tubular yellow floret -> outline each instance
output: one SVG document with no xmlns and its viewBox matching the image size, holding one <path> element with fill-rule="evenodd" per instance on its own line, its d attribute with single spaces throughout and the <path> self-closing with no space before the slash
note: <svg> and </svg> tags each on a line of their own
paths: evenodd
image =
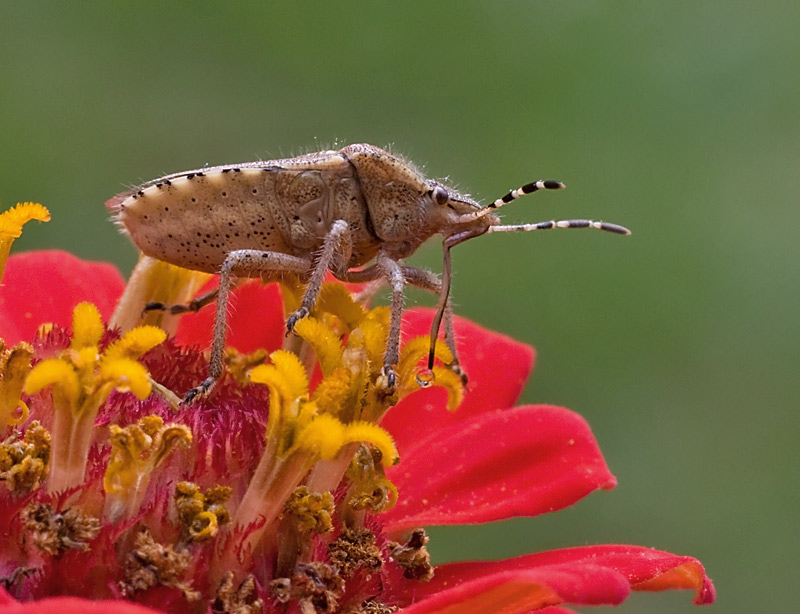
<svg viewBox="0 0 800 614">
<path fill-rule="evenodd" d="M 51 444 L 50 433 L 35 420 L 27 426 L 24 436 L 16 429 L 11 436 L 0 442 L 0 482 L 4 482 L 8 490 L 20 494 L 26 494 L 38 488 L 46 472 L 49 461 Z"/>
<path fill-rule="evenodd" d="M 326 413 L 338 416 L 346 399 L 350 393 L 353 380 L 353 374 L 347 369 L 340 367 L 320 382 L 312 395 L 312 400 L 315 402 L 321 413 Z"/>
<path fill-rule="evenodd" d="M 392 437 L 386 430 L 379 426 L 370 422 L 362 421 L 358 421 L 347 425 L 345 435 L 346 443 L 356 443 L 358 442 L 371 444 L 381 452 L 383 466 L 390 466 L 399 462 L 399 456 Z"/>
<path fill-rule="evenodd" d="M 368 317 L 363 320 L 359 326 L 359 330 L 362 333 L 364 346 L 366 350 L 368 359 L 374 364 L 381 364 L 386 346 L 386 340 L 388 333 L 388 328 L 377 318 Z"/>
<path fill-rule="evenodd" d="M 295 447 L 315 453 L 321 460 L 330 460 L 334 458 L 341 448 L 351 443 L 367 443 L 373 445 L 381 451 L 385 464 L 394 464 L 398 456 L 393 440 L 387 431 L 374 424 L 360 421 L 345 425 L 335 417 L 327 414 L 322 414 L 317 416 L 306 425 L 298 435 Z"/>
<path fill-rule="evenodd" d="M 132 359 L 122 358 L 113 360 L 102 360 L 98 376 L 101 383 L 112 383 L 113 387 L 123 391 L 129 391 L 142 400 L 148 397 L 152 388 L 147 370 L 143 365 Z"/>
<path fill-rule="evenodd" d="M 297 413 L 299 400 L 308 398 L 308 379 L 302 364 L 297 356 L 287 351 L 279 350 L 269 355 L 273 364 L 260 365 L 252 369 L 250 373 L 250 382 L 268 385 L 270 392 L 270 408 L 267 429 L 267 438 L 277 442 L 286 440 L 288 433 L 285 432 L 289 424 L 298 418 L 291 413 Z"/>
<path fill-rule="evenodd" d="M 110 434 L 109 439 L 112 449 L 112 454 L 104 478 L 104 488 L 108 494 L 119 494 L 138 483 L 157 467 L 163 460 L 179 446 L 188 447 L 192 440 L 192 434 L 186 426 L 178 424 L 164 424 L 160 417 L 153 415 L 142 418 L 138 423 L 124 428 L 112 424 L 109 428 Z"/>
<path fill-rule="evenodd" d="M 455 411 L 460 405 L 464 398 L 464 386 L 460 376 L 449 368 L 440 366 L 434 366 L 433 370 L 434 378 L 434 385 L 445 388 L 448 396 L 447 407 L 449 411 Z"/>
<path fill-rule="evenodd" d="M 355 302 L 351 294 L 345 286 L 339 283 L 324 283 L 318 296 L 315 311 L 329 313 L 339 318 L 349 330 L 355 329 L 360 323 L 366 314 L 366 310 L 362 306 Z"/>
<path fill-rule="evenodd" d="M 294 447 L 311 452 L 320 458 L 326 460 L 332 459 L 345 443 L 345 425 L 332 415 L 322 414 L 310 421 L 298 434 Z"/>
<path fill-rule="evenodd" d="M 154 452 L 151 452 L 152 462 L 154 467 L 158 466 L 173 450 L 180 446 L 186 448 L 190 446 L 192 442 L 192 434 L 188 427 L 184 425 L 176 423 L 170 423 L 161 428 L 156 438 L 157 442 Z"/>
<path fill-rule="evenodd" d="M 65 398 L 70 407 L 75 407 L 78 403 L 81 393 L 81 387 L 78 375 L 73 367 L 65 361 L 60 359 L 47 359 L 35 365 L 25 381 L 24 390 L 26 394 L 34 394 L 51 385 L 57 386 L 59 391 Z"/>
<path fill-rule="evenodd" d="M 134 328 L 125 333 L 123 337 L 111 344 L 104 353 L 104 360 L 123 358 L 137 359 L 154 347 L 163 342 L 166 338 L 166 334 L 162 329 L 152 326 L 145 325 Z"/>
<path fill-rule="evenodd" d="M 302 363 L 296 355 L 290 352 L 283 350 L 278 350 L 270 354 L 270 359 L 284 381 L 286 392 L 286 399 L 289 400 L 306 397 L 309 391 L 309 381 Z"/>
<path fill-rule="evenodd" d="M 125 429 L 117 425 L 112 424 L 109 428 L 109 440 L 112 450 L 111 457 L 104 476 L 104 490 L 109 494 L 122 494 L 135 483 L 137 474 L 135 470 L 135 460 L 142 450 L 147 448 L 149 437 L 140 432 L 132 434 L 129 429 Z"/>
<path fill-rule="evenodd" d="M 0 213 L 0 280 L 2 279 L 6 262 L 9 256 L 11 247 L 15 239 L 21 235 L 23 225 L 27 222 L 31 220 L 49 221 L 50 217 L 49 211 L 42 204 L 26 202 L 27 203 L 19 203 L 14 207 L 4 212 Z"/>
<path fill-rule="evenodd" d="M 0 433 L 8 426 L 14 426 L 24 423 L 28 418 L 28 406 L 20 400 L 24 382 L 31 369 L 31 359 L 33 355 L 33 348 L 28 344 L 23 342 L 8 350 L 2 349 L 2 343 L 0 339 Z"/>
<path fill-rule="evenodd" d="M 309 343 L 316 355 L 323 375 L 327 376 L 340 364 L 343 350 L 339 336 L 319 320 L 311 316 L 296 323 L 294 329 L 295 333 Z"/>
<path fill-rule="evenodd" d="M 44 360 L 35 367 L 27 377 L 24 389 L 30 395 L 52 384 L 54 408 L 57 415 L 53 430 L 52 461 L 47 487 L 49 493 L 59 492 L 78 484 L 83 480 L 88 454 L 94 435 L 94 423 L 100 407 L 114 389 L 129 391 L 142 400 L 151 394 L 152 383 L 147 369 L 134 358 L 164 340 L 164 333 L 152 327 L 143 327 L 113 344 L 110 350 L 101 355 L 98 345 L 105 331 L 99 311 L 91 303 L 81 303 L 73 310 L 73 336 L 70 348 L 60 353 L 59 358 Z M 113 517 L 124 513 L 126 502 L 114 501 L 110 504 L 114 509 L 107 512 Z M 152 433 L 161 432 L 161 422 L 148 428 Z"/>
<path fill-rule="evenodd" d="M 104 476 L 103 486 L 107 494 L 105 505 L 105 515 L 112 520 L 130 516 L 138 510 L 155 468 L 179 446 L 188 447 L 193 439 L 191 433 L 187 426 L 173 423 L 165 425 L 160 417 L 152 415 L 140 419 L 137 423 L 124 428 L 111 424 L 109 440 L 112 450 L 111 457 Z"/>
<path fill-rule="evenodd" d="M 32 220 L 45 221 L 50 221 L 50 214 L 48 209 L 39 203 L 29 202 L 23 203 L 19 203 L 14 207 L 0 214 L 0 219 L 4 220 L 17 225 L 21 227 L 25 223 Z"/>
<path fill-rule="evenodd" d="M 10 218 L 6 217 L 7 211 L 0 214 L 0 241 L 8 241 L 10 247 L 10 243 L 21 235 L 22 229 L 21 225 L 11 220 Z"/>
<path fill-rule="evenodd" d="M 408 340 L 401 350 L 397 369 L 399 377 L 401 381 L 409 382 L 415 379 L 415 374 L 418 363 L 427 356 L 429 350 L 430 340 L 430 336 L 425 335 Z M 452 354 L 444 343 L 437 343 L 435 351 L 435 355 L 442 363 L 449 364 L 453 359 Z"/>
<path fill-rule="evenodd" d="M 96 306 L 88 302 L 81 302 L 73 309 L 73 320 L 72 324 L 73 332 L 73 338 L 71 344 L 72 349 L 79 349 L 92 346 L 96 346 L 99 342 L 104 332 L 104 328 L 101 316 Z"/>
<path fill-rule="evenodd" d="M 282 399 L 287 399 L 290 395 L 290 389 L 282 374 L 276 366 L 263 364 L 257 366 L 250 371 L 249 376 L 249 381 L 253 383 L 267 385 L 270 390 L 270 404 L 280 403 Z"/>
</svg>

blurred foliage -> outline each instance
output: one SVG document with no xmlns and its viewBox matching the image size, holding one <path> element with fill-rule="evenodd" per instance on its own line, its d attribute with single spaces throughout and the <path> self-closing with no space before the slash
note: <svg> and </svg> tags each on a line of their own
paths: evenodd
<svg viewBox="0 0 800 614">
<path fill-rule="evenodd" d="M 280 3 L 258 2 L 16 2 L 0 1 L 0 198 L 5 206 L 37 199 L 52 210 L 53 222 L 28 229 L 15 250 L 60 247 L 87 258 L 111 260 L 129 272 L 136 252 L 108 220 L 102 202 L 127 186 L 170 172 L 211 164 L 269 158 L 358 141 L 390 146 L 485 201 L 534 178 L 561 178 L 569 190 L 532 196 L 504 210 L 510 222 L 589 216 L 622 223 L 635 230 L 631 238 L 575 231 L 485 237 L 454 250 L 457 312 L 537 346 L 539 363 L 522 401 L 558 403 L 582 413 L 591 424 L 621 485 L 558 514 L 491 525 L 434 530 L 432 547 L 437 560 L 510 556 L 538 549 L 607 542 L 639 543 L 701 558 L 718 586 L 720 611 L 791 610 L 798 563 L 797 369 L 800 362 L 798 209 L 800 141 L 799 4 L 788 2 L 510 2 Z M 638 595 L 618 612 L 693 612 L 688 595 Z M 440 252 L 433 244 L 414 259 L 438 270 Z"/>
</svg>

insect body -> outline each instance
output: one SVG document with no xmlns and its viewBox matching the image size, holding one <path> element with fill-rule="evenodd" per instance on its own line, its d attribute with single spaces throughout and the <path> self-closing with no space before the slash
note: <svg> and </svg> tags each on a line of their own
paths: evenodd
<svg viewBox="0 0 800 614">
<path fill-rule="evenodd" d="M 187 401 L 208 390 L 222 374 L 228 296 L 233 277 L 243 276 L 272 281 L 289 272 L 297 275 L 308 284 L 301 306 L 286 322 L 289 330 L 312 309 L 327 270 L 342 281 L 359 282 L 385 278 L 392 290 L 391 326 L 384 361 L 384 373 L 389 389 L 394 385 L 393 366 L 397 364 L 404 289 L 408 283 L 439 294 L 439 307 L 433 325 L 428 368 L 432 367 L 434 345 L 442 319 L 445 326 L 445 340 L 456 358 L 449 300 L 451 246 L 488 232 L 591 227 L 622 234 L 630 232 L 621 226 L 587 220 L 553 221 L 504 227 L 494 210 L 524 194 L 541 189 L 558 189 L 564 185 L 554 181 L 538 181 L 513 191 L 486 207 L 438 182 L 424 177 L 413 165 L 377 147 L 359 143 L 336 151 L 325 151 L 287 159 L 206 168 L 174 174 L 146 183 L 105 203 L 138 248 L 147 255 L 189 269 L 220 274 L 209 377 L 187 395 Z M 443 235 L 444 263 L 442 280 L 432 273 L 404 265 L 403 260 L 434 234 Z M 458 371 L 457 357 L 450 366 Z"/>
</svg>

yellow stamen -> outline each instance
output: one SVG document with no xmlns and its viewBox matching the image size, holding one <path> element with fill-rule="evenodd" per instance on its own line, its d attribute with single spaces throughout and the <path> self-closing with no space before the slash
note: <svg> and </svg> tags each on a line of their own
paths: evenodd
<svg viewBox="0 0 800 614">
<path fill-rule="evenodd" d="M 131 359 L 118 359 L 114 360 L 102 360 L 97 381 L 101 385 L 109 385 L 123 392 L 130 391 L 138 398 L 143 400 L 149 396 L 152 389 L 150 382 L 149 374 L 143 365 Z"/>
<path fill-rule="evenodd" d="M 0 281 L 2 279 L 6 262 L 8 258 L 13 241 L 21 235 L 23 225 L 31 220 L 50 221 L 50 216 L 49 212 L 43 205 L 36 203 L 27 202 L 19 203 L 10 209 L 0 213 Z"/>
<path fill-rule="evenodd" d="M 339 367 L 319 383 L 313 394 L 312 398 L 321 413 L 331 414 L 341 418 L 341 414 L 345 407 L 345 400 L 351 393 L 354 376 L 350 370 L 345 368 Z"/>
<path fill-rule="evenodd" d="M 5 222 L 17 225 L 21 228 L 24 224 L 31 220 L 48 221 L 51 219 L 48 209 L 39 203 L 28 202 L 19 203 L 14 207 L 0 214 L 0 218 Z"/>
<path fill-rule="evenodd" d="M 70 348 L 62 352 L 59 358 L 47 359 L 36 365 L 27 377 L 24 389 L 26 393 L 33 394 L 51 385 L 56 416 L 53 427 L 53 459 L 47 486 L 49 492 L 57 492 L 78 484 L 82 481 L 89 449 L 92 441 L 94 421 L 101 406 L 114 389 L 131 392 L 140 399 L 146 398 L 152 390 L 151 379 L 145 367 L 135 359 L 165 339 L 165 333 L 154 327 L 140 327 L 131 331 L 100 354 L 98 344 L 105 331 L 97 308 L 89 303 L 80 303 L 73 312 L 73 337 Z"/>
<path fill-rule="evenodd" d="M 24 381 L 31 370 L 31 359 L 33 355 L 33 348 L 28 343 L 21 343 L 10 349 L 4 349 L 0 339 L 0 433 L 4 432 L 7 426 L 14 426 L 24 423 L 28 417 L 28 407 L 21 399 Z"/>
<path fill-rule="evenodd" d="M 234 378 L 239 385 L 244 386 L 250 383 L 249 377 L 250 373 L 255 367 L 264 363 L 268 356 L 267 350 L 260 348 L 251 353 L 244 353 L 240 352 L 234 348 L 230 347 L 225 349 L 225 363 L 227 372 Z"/>
<path fill-rule="evenodd" d="M 129 517 L 139 509 L 155 468 L 178 447 L 188 447 L 192 440 L 191 432 L 186 426 L 178 424 L 164 424 L 160 417 L 153 415 L 140 419 L 136 424 L 123 428 L 111 424 L 109 440 L 112 448 L 111 458 L 104 477 L 104 488 L 107 494 L 105 505 L 105 515 L 112 520 Z"/>
<path fill-rule="evenodd" d="M 366 315 L 366 311 L 363 306 L 355 302 L 351 294 L 344 285 L 337 283 L 327 283 L 322 285 L 314 311 L 328 313 L 337 317 L 342 321 L 349 330 L 355 329 Z"/>
<path fill-rule="evenodd" d="M 61 359 L 47 359 L 35 365 L 25 381 L 24 390 L 26 394 L 32 395 L 49 386 L 54 386 L 55 392 L 61 396 L 70 407 L 76 407 L 82 391 L 77 372 L 71 364 Z"/>
<path fill-rule="evenodd" d="M 183 531 L 193 542 L 204 541 L 215 536 L 218 531 L 219 527 L 229 523 L 231 519 L 225 504 L 232 494 L 231 488 L 224 486 L 215 486 L 203 493 L 196 484 L 189 482 L 179 482 L 176 487 L 174 497 L 179 519 L 183 527 Z"/>
<path fill-rule="evenodd" d="M 71 348 L 78 350 L 82 348 L 97 346 L 104 332 L 104 328 L 101 316 L 96 306 L 91 303 L 85 302 L 81 302 L 74 308 L 72 325 L 73 331 L 73 338 L 71 344 Z"/>
<path fill-rule="evenodd" d="M 341 448 L 351 443 L 370 443 L 380 450 L 387 464 L 394 464 L 399 460 L 396 448 L 392 439 L 388 432 L 375 424 L 364 422 L 357 422 L 345 425 L 333 416 L 324 414 L 315 417 L 298 435 L 295 446 L 299 449 L 303 449 L 314 453 L 323 460 L 330 460 L 334 458 Z"/>
<path fill-rule="evenodd" d="M 355 483 L 346 504 L 356 516 L 365 510 L 382 511 L 392 506 L 397 499 L 395 486 L 386 478 L 381 466 L 398 462 L 397 449 L 389 433 L 376 424 L 390 406 L 404 396 L 419 389 L 416 379 L 416 370 L 421 360 L 426 357 L 429 345 L 427 336 L 412 340 L 402 350 L 397 371 L 399 376 L 396 393 L 388 395 L 383 383 L 384 357 L 391 318 L 390 309 L 381 306 L 365 312 L 339 284 L 325 284 L 311 315 L 295 323 L 294 332 L 315 351 L 323 376 L 313 395 L 309 395 L 309 378 L 299 357 L 285 350 L 271 353 L 269 364 L 260 365 L 250 370 L 250 382 L 268 385 L 270 393 L 266 448 L 249 486 L 236 512 L 234 523 L 237 527 L 252 527 L 241 539 L 241 548 L 252 548 L 273 527 L 292 491 L 302 482 L 314 493 L 332 492 L 342 480 L 355 453 L 364 446 L 373 451 L 375 468 Z M 448 368 L 436 365 L 437 383 L 448 390 L 448 405 L 452 410 L 460 403 L 463 393 L 460 379 Z M 284 289 L 284 305 L 289 312 L 298 305 L 302 294 L 292 285 Z M 445 344 L 439 344 L 435 357 L 447 364 L 453 359 Z"/>
<path fill-rule="evenodd" d="M 428 335 L 414 338 L 408 341 L 403 347 L 401 351 L 397 369 L 400 381 L 411 382 L 415 380 L 416 368 L 420 361 L 427 356 L 429 350 L 430 338 Z M 453 358 L 451 352 L 444 343 L 437 343 L 436 347 L 435 356 L 445 364 L 449 364 Z"/>
<path fill-rule="evenodd" d="M 433 367 L 434 381 L 434 385 L 445 388 L 448 396 L 447 407 L 448 411 L 454 411 L 462 404 L 464 397 L 464 386 L 460 375 L 449 368 L 437 365 Z"/>
<path fill-rule="evenodd" d="M 130 330 L 123 335 L 123 337 L 111 344 L 104 352 L 104 360 L 113 360 L 120 358 L 137 359 L 150 350 L 161 343 L 166 339 L 166 334 L 162 329 L 152 326 L 140 326 Z"/>
<path fill-rule="evenodd" d="M 250 378 L 252 382 L 274 385 L 284 399 L 288 401 L 307 396 L 309 385 L 307 376 L 304 367 L 295 354 L 282 350 L 278 350 L 270 354 L 271 365 L 262 365 L 253 369 Z"/>
<path fill-rule="evenodd" d="M 305 291 L 305 286 L 293 275 L 286 275 L 279 281 L 283 302 L 284 312 L 287 317 L 299 308 Z"/>
<path fill-rule="evenodd" d="M 312 492 L 305 486 L 300 486 L 294 490 L 284 506 L 284 512 L 291 517 L 291 521 L 296 531 L 300 533 L 312 533 L 322 534 L 333 530 L 332 517 L 334 510 L 334 499 L 332 494 L 328 492 L 320 493 Z"/>
<path fill-rule="evenodd" d="M 378 450 L 361 445 L 358 450 L 348 468 L 346 474 L 351 485 L 346 496 L 349 505 L 355 513 L 368 509 L 376 513 L 386 511 L 395 505 L 399 496 L 396 486 L 386 478 L 382 462 L 382 456 Z"/>
<path fill-rule="evenodd" d="M 370 316 L 360 323 L 359 329 L 363 335 L 364 343 L 368 358 L 373 364 L 381 365 L 386 346 L 388 331 L 388 318 L 386 322 L 382 322 L 381 312 L 376 309 L 370 312 Z M 384 312 L 388 315 L 388 309 Z"/>
<path fill-rule="evenodd" d="M 316 318 L 309 317 L 297 322 L 293 331 L 308 342 L 315 352 L 324 376 L 329 375 L 341 362 L 343 349 L 339 337 L 331 329 Z"/>
<path fill-rule="evenodd" d="M 33 421 L 27 428 L 23 438 L 17 431 L 0 444 L 0 481 L 4 481 L 9 490 L 21 494 L 25 494 L 39 487 L 47 469 L 50 455 L 50 433 L 37 421 Z"/>
</svg>

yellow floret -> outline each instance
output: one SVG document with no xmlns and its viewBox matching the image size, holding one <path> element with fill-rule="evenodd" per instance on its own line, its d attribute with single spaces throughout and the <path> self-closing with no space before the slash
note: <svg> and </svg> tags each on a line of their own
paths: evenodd
<svg viewBox="0 0 800 614">
<path fill-rule="evenodd" d="M 81 302 L 74 308 L 72 325 L 73 331 L 73 338 L 71 343 L 71 347 L 76 350 L 87 347 L 96 346 L 99 342 L 104 332 L 104 328 L 101 316 L 96 306 L 88 302 Z"/>
</svg>

